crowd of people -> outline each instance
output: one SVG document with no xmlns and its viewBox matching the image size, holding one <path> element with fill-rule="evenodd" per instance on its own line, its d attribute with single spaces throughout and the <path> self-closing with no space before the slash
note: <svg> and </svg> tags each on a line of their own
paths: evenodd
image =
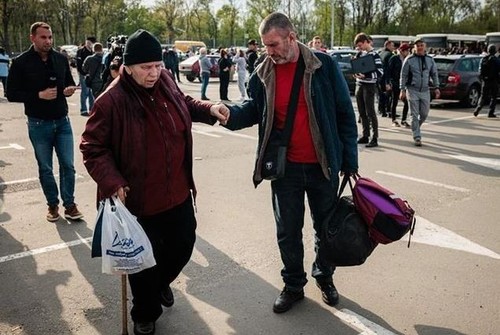
<svg viewBox="0 0 500 335">
<path fill-rule="evenodd" d="M 277 244 L 283 265 L 281 272 L 283 288 L 271 307 L 275 313 L 285 313 L 304 297 L 304 287 L 308 281 L 304 263 L 303 226 L 307 196 L 315 237 L 315 253 L 311 273 L 325 303 L 331 306 L 338 304 L 339 295 L 333 279 L 336 268 L 323 260 L 319 246 L 322 224 L 335 207 L 340 174 L 356 174 L 358 170 L 358 143 L 370 148 L 378 146 L 379 136 L 375 99 L 379 94 L 379 112 L 391 116 L 393 126 L 411 127 L 415 146 L 422 146 L 420 127 L 429 113 L 429 81 L 439 87 L 436 64 L 426 52 L 425 41 L 418 39 L 413 42 L 413 54 L 409 44 L 403 43 L 397 49 L 389 40 L 381 53 L 374 51 L 369 34 L 356 34 L 353 42 L 358 51 L 355 57 L 373 61 L 373 68 L 356 74 L 356 99 L 362 130 L 359 138 L 354 110 L 348 88 L 339 66 L 327 52 L 319 36 L 315 36 L 309 46 L 299 42 L 296 29 L 285 14 L 276 12 L 267 16 L 258 27 L 265 53 L 259 56 L 257 52 L 258 43 L 253 39 L 248 41 L 248 51 L 238 50 L 231 56 L 226 49 L 219 49 L 220 103 L 212 103 L 206 95 L 212 65 L 206 47 L 199 50 L 202 80 L 200 100 L 185 94 L 179 87 L 178 52 L 174 49 L 163 50 L 157 38 L 147 31 L 139 29 L 124 41 L 119 53 L 104 54 L 102 44 L 90 35 L 77 53 L 78 86 L 74 82 L 67 58 L 52 48 L 52 28 L 45 22 L 35 22 L 30 29 L 31 47 L 12 62 L 7 82 L 1 79 L 9 101 L 24 103 L 29 135 L 39 169 L 39 177 L 48 208 L 46 219 L 51 222 L 59 220 L 59 206 L 61 197 L 65 218 L 75 221 L 83 217 L 75 202 L 74 140 L 68 112 L 67 98 L 80 88 L 80 114 L 88 117 L 79 145 L 86 169 L 97 185 L 97 201 L 116 195 L 137 218 L 151 242 L 157 265 L 129 276 L 133 298 L 131 312 L 135 335 L 154 334 L 156 322 L 165 308 L 174 305 L 174 297 L 170 286 L 190 259 L 196 238 L 196 219 L 193 205 L 197 194 L 193 174 L 193 155 L 192 122 L 201 122 L 212 125 L 218 122 L 230 130 L 237 130 L 258 125 L 258 142 L 252 179 L 256 187 L 263 182 L 263 158 L 274 135 L 282 133 L 290 113 L 294 116 L 283 175 L 271 181 L 272 205 L 275 220 Z M 481 65 L 489 70 L 481 75 L 484 85 L 480 104 L 474 112 L 475 117 L 486 102 L 486 94 L 495 95 L 500 67 L 493 45 Z M 228 104 L 229 73 L 234 63 L 237 67 L 240 102 Z M 58 188 L 53 172 L 52 157 L 55 150 L 60 166 L 60 182 Z M 396 108 L 399 99 L 404 103 L 401 125 L 397 120 Z M 0 79 L 3 64 L 0 48 Z M 411 116 L 411 126 L 406 120 L 408 110 Z M 492 101 L 490 114 L 494 115 L 495 106 Z M 435 96 L 439 98 L 440 91 L 436 87 Z"/>
</svg>

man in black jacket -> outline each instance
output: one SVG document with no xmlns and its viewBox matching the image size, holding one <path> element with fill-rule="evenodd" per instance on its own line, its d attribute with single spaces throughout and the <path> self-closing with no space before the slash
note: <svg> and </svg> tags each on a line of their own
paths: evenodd
<svg viewBox="0 0 500 335">
<path fill-rule="evenodd" d="M 247 69 L 249 74 L 252 74 L 255 68 L 256 62 L 258 58 L 257 51 L 257 43 L 255 39 L 250 39 L 247 45 L 248 49 L 246 54 L 247 60 Z"/>
<path fill-rule="evenodd" d="M 74 220 L 83 218 L 74 201 L 75 174 L 74 161 L 74 145 L 72 129 L 68 115 L 68 107 L 66 99 L 74 93 L 76 87 L 70 71 L 69 64 L 66 57 L 52 49 L 52 33 L 51 28 L 46 22 L 36 22 L 31 27 L 30 38 L 33 46 L 13 60 L 8 79 L 7 92 L 7 97 L 10 102 L 23 102 L 28 121 L 28 134 L 33 146 L 38 165 L 40 182 L 47 201 L 48 208 L 47 221 L 54 222 L 58 220 L 59 191 L 53 173 L 53 151 L 56 151 L 60 168 L 60 191 L 65 211 L 65 218 Z"/>
<path fill-rule="evenodd" d="M 77 65 L 77 69 L 79 76 L 79 82 L 81 90 L 80 95 L 80 114 L 83 116 L 88 116 L 88 113 L 92 108 L 94 101 L 94 97 L 89 86 L 88 88 L 85 82 L 85 75 L 87 74 L 83 69 L 83 64 L 86 58 L 93 54 L 93 45 L 96 41 L 95 37 L 90 36 L 86 38 L 84 45 L 78 49 L 77 54 L 76 61 Z M 87 106 L 87 99 L 88 101 L 88 109 Z"/>
<path fill-rule="evenodd" d="M 488 99 L 490 100 L 488 117 L 493 118 L 498 117 L 495 115 L 496 99 L 498 91 L 498 81 L 500 78 L 500 62 L 499 58 L 495 56 L 496 52 L 496 47 L 493 43 L 488 46 L 488 54 L 481 60 L 480 69 L 480 76 L 482 81 L 481 96 L 478 104 L 473 114 L 476 118 L 483 106 L 487 104 Z"/>
</svg>

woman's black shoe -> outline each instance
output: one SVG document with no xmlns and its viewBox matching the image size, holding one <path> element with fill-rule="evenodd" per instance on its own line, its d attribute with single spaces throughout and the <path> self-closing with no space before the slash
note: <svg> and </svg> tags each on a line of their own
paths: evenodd
<svg viewBox="0 0 500 335">
<path fill-rule="evenodd" d="M 174 303 L 174 298 L 173 293 L 169 285 L 167 288 L 160 291 L 160 301 L 163 306 L 167 307 L 171 307 Z"/>
<path fill-rule="evenodd" d="M 134 324 L 134 334 L 137 335 L 151 335 L 155 333 L 155 322 L 137 322 L 135 323 Z"/>
</svg>

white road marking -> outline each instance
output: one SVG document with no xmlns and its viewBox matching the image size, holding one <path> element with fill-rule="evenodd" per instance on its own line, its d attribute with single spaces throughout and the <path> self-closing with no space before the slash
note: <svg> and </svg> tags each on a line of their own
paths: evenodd
<svg viewBox="0 0 500 335">
<path fill-rule="evenodd" d="M 478 165 L 488 168 L 500 171 L 500 159 L 489 158 L 475 157 L 463 155 L 449 155 L 450 157 L 467 162 Z"/>
<path fill-rule="evenodd" d="M 448 119 L 436 121 L 425 122 L 422 126 L 436 124 L 445 123 L 450 122 L 457 121 L 461 120 L 474 118 L 474 116 L 472 115 L 463 117 Z"/>
<path fill-rule="evenodd" d="M 25 183 L 34 181 L 38 181 L 40 179 L 37 177 L 35 178 L 29 178 L 18 180 L 4 182 L 0 182 L 0 186 L 12 185 Z M 84 176 L 77 174 L 75 176 L 76 179 L 80 179 Z M 53 176 L 56 178 L 60 175 L 57 174 Z"/>
<path fill-rule="evenodd" d="M 376 173 L 382 174 L 394 177 L 412 181 L 430 185 L 444 188 L 456 191 L 465 193 L 470 191 L 469 189 L 453 186 L 437 182 L 430 181 L 413 177 L 384 171 L 376 171 Z"/>
<path fill-rule="evenodd" d="M 485 144 L 487 145 L 500 147 L 500 143 L 498 143 L 486 142 Z"/>
<path fill-rule="evenodd" d="M 415 227 L 414 233 L 411 238 L 411 242 L 420 243 L 440 247 L 463 251 L 496 259 L 500 259 L 500 255 L 457 234 L 449 230 L 431 222 L 422 217 L 416 216 L 417 220 Z M 408 240 L 408 234 L 402 240 Z"/>
<path fill-rule="evenodd" d="M 193 128 L 193 132 L 215 137 L 219 137 L 221 136 L 209 135 L 213 133 L 218 133 L 231 136 L 255 140 L 259 139 L 257 137 L 238 133 L 238 132 L 228 130 L 228 129 L 218 126 L 209 126 L 193 125 L 192 130 Z"/>
<path fill-rule="evenodd" d="M 395 129 L 393 128 L 379 127 L 379 130 L 382 131 L 392 132 L 396 133 L 400 133 L 400 132 L 397 128 Z"/>
<path fill-rule="evenodd" d="M 4 146 L 0 147 L 0 149 L 12 149 L 21 150 L 25 150 L 25 148 L 18 144 L 14 143 L 10 143 L 8 146 Z"/>
<path fill-rule="evenodd" d="M 218 135 L 212 134 L 208 132 L 198 130 L 193 127 L 192 132 L 195 133 L 208 136 L 211 137 L 219 138 L 222 136 Z"/>
<path fill-rule="evenodd" d="M 0 257 L 0 263 L 2 263 L 13 260 L 26 257 L 33 256 L 33 255 L 45 253 L 57 250 L 64 249 L 74 246 L 82 244 L 88 245 L 92 239 L 92 237 L 83 239 L 82 238 L 68 242 L 62 243 L 57 244 L 45 247 L 35 249 L 27 251 Z"/>
<path fill-rule="evenodd" d="M 396 335 L 392 332 L 356 313 L 347 309 L 342 309 L 335 312 L 334 311 L 334 315 L 350 326 L 354 327 L 360 331 L 359 335 Z"/>
</svg>

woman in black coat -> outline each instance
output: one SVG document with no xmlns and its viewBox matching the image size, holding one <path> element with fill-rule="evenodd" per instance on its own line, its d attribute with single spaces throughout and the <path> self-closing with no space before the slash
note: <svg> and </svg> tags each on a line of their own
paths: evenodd
<svg viewBox="0 0 500 335">
<path fill-rule="evenodd" d="M 231 60 L 229 59 L 227 51 L 225 49 L 221 49 L 220 55 L 220 59 L 218 60 L 219 72 L 220 88 L 219 86 L 220 99 L 225 101 L 229 101 L 228 96 L 228 88 L 230 77 L 230 72 L 232 64 Z"/>
</svg>

